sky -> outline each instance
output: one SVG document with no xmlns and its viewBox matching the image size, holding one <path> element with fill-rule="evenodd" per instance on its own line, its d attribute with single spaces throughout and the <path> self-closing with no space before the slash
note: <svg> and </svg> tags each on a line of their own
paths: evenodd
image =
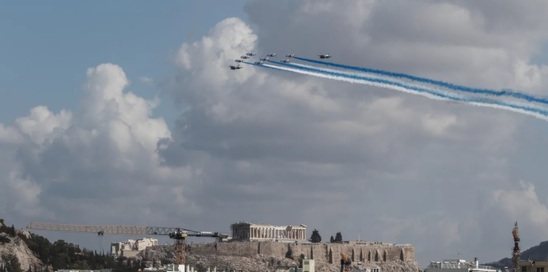
<svg viewBox="0 0 548 272">
<path fill-rule="evenodd" d="M 333 62 L 405 73 L 478 88 L 511 89 L 545 98 L 548 94 L 547 1 L 405 1 L 355 0 L 239 1 L 170 1 L 159 3 L 148 1 L 56 1 L 45 3 L 3 2 L 0 12 L 0 217 L 20 228 L 33 221 L 76 224 L 174 226 L 197 230 L 229 232 L 231 223 L 241 221 L 277 225 L 308 225 L 309 235 L 317 228 L 325 241 L 340 231 L 345 239 L 414 244 L 419 264 L 449 258 L 479 259 L 482 263 L 510 256 L 513 244 L 511 232 L 515 220 L 519 222 L 523 250 L 548 239 L 548 187 L 544 173 L 548 150 L 548 121 L 503 110 L 433 100 L 382 88 L 325 79 L 245 65 L 242 70 L 232 71 L 227 67 L 245 52 L 289 54 L 313 58 L 319 53 L 330 53 Z M 66 233 L 37 232 L 52 239 L 62 238 L 93 248 L 122 238 Z"/>
</svg>

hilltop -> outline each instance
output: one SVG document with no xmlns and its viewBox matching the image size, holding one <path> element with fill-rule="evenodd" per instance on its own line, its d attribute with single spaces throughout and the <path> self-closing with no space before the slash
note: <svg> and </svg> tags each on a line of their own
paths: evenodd
<svg viewBox="0 0 548 272">
<path fill-rule="evenodd" d="M 29 232 L 17 230 L 12 226 L 8 228 L 0 218 L 0 264 L 3 264 L 4 270 L 9 271 L 40 271 L 47 270 L 41 260 L 35 256 L 31 249 L 27 245 L 25 239 L 31 238 Z"/>
<path fill-rule="evenodd" d="M 521 260 L 548 260 L 548 241 L 543 241 L 538 245 L 530 248 L 526 250 L 521 253 Z M 501 269 L 505 267 L 509 267 L 509 268 L 513 266 L 511 258 L 504 258 L 496 262 L 486 264 L 495 267 Z"/>
<path fill-rule="evenodd" d="M 49 272 L 61 269 L 98 269 L 111 268 L 115 271 L 137 271 L 139 267 L 127 265 L 121 260 L 116 260 L 111 256 L 100 254 L 86 249 L 82 249 L 77 245 L 60 240 L 51 243 L 47 238 L 29 232 L 25 230 L 18 230 L 13 226 L 7 227 L 3 219 L 0 219 L 0 272 Z"/>
<path fill-rule="evenodd" d="M 361 269 L 379 269 L 384 272 L 419 272 L 419 263 L 415 260 L 414 247 L 408 244 L 397 244 L 357 242 L 324 243 L 260 241 L 232 241 L 230 242 L 189 244 L 186 251 L 186 262 L 200 271 L 205 271 L 209 268 L 217 267 L 218 270 L 229 270 L 257 272 L 261 271 L 273 271 L 278 267 L 299 267 L 303 259 L 314 259 L 316 271 L 324 271 L 335 272 L 340 270 L 341 253 L 353 261 L 351 267 Z M 160 261 L 165 262 L 173 259 L 174 246 L 157 246 L 148 248 L 138 255 L 138 260 L 148 265 L 154 264 Z"/>
</svg>

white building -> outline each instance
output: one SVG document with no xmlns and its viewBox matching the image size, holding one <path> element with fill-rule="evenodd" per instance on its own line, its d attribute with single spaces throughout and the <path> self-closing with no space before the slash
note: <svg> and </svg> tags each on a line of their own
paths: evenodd
<svg viewBox="0 0 548 272">
<path fill-rule="evenodd" d="M 113 243 L 111 245 L 111 254 L 115 256 L 134 257 L 140 252 L 148 247 L 153 246 L 158 246 L 158 239 L 150 238 L 145 237 L 145 238 L 134 240 L 131 239 L 123 242 Z"/>
<path fill-rule="evenodd" d="M 429 266 L 425 270 L 425 272 L 498 272 L 498 270 L 492 267 L 488 266 L 480 266 L 478 261 L 476 258 L 473 262 L 469 262 L 465 260 L 459 259 L 453 260 L 445 260 L 441 262 L 431 262 Z"/>
<path fill-rule="evenodd" d="M 302 272 L 315 272 L 315 261 L 312 259 L 304 259 L 302 262 Z"/>
</svg>

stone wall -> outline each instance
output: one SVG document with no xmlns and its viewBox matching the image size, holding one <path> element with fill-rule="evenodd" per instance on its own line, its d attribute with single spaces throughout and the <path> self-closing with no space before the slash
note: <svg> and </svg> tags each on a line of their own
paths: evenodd
<svg viewBox="0 0 548 272">
<path fill-rule="evenodd" d="M 252 241 L 240 242 L 229 242 L 198 244 L 189 245 L 189 250 L 194 254 L 207 255 L 214 254 L 224 256 L 254 257 L 258 255 L 282 257 L 285 257 L 290 247 L 293 256 L 296 260 L 302 254 L 308 258 L 327 263 L 338 263 L 340 259 L 340 254 L 344 252 L 353 262 L 378 263 L 400 261 L 415 261 L 415 251 L 413 246 L 409 244 L 366 243 L 364 242 L 360 243 L 356 242 L 352 243 L 287 243 L 267 241 L 263 242 Z"/>
</svg>

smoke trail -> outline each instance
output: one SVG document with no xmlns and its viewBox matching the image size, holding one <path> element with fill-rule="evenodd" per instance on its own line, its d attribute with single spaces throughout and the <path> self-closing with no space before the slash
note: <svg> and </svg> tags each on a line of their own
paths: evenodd
<svg viewBox="0 0 548 272">
<path fill-rule="evenodd" d="M 355 76 L 334 72 L 327 72 L 315 69 L 316 68 L 291 68 L 292 64 L 281 63 L 274 61 L 268 61 L 273 63 L 282 65 L 287 67 L 265 64 L 259 64 L 247 63 L 277 70 L 293 72 L 302 74 L 331 79 L 353 83 L 363 84 L 378 87 L 395 89 L 407 93 L 421 95 L 432 99 L 453 101 L 460 102 L 461 96 L 454 95 L 441 92 L 437 92 L 418 87 L 408 86 L 403 83 L 395 82 L 384 79 L 359 76 Z"/>
<path fill-rule="evenodd" d="M 269 62 L 282 65 L 300 68 L 312 69 L 324 72 L 333 73 L 339 73 L 351 76 L 363 77 L 366 76 L 369 78 L 380 79 L 388 80 L 392 82 L 396 82 L 419 88 L 422 88 L 424 85 L 413 84 L 408 81 L 405 81 L 385 76 L 381 76 L 373 74 L 360 72 L 350 72 L 342 70 L 336 70 L 327 68 L 323 68 L 315 66 L 307 65 L 301 63 L 289 62 L 279 62 L 271 60 L 266 60 Z"/>
<path fill-rule="evenodd" d="M 244 63 L 277 70 L 291 72 L 347 82 L 356 83 L 380 87 L 392 89 L 407 93 L 415 94 L 438 100 L 446 100 L 465 103 L 471 105 L 503 109 L 532 116 L 548 121 L 548 112 L 544 110 L 536 108 L 491 100 L 491 99 L 469 97 L 446 93 L 438 90 L 413 86 L 403 83 L 382 79 L 359 76 L 354 76 L 333 72 L 327 72 L 311 68 L 298 68 L 290 64 L 276 62 L 272 62 L 283 66 L 264 64 L 257 64 L 246 62 Z"/>
<path fill-rule="evenodd" d="M 352 66 L 304 58 L 295 56 L 294 58 L 300 60 L 318 64 L 352 70 L 383 75 L 396 78 L 402 78 L 412 80 L 417 82 L 426 83 L 454 90 L 478 94 L 484 94 L 496 96 L 505 96 L 512 97 L 530 102 L 535 102 L 544 104 L 548 104 L 548 99 L 544 98 L 540 98 L 535 96 L 519 92 L 508 90 L 503 90 L 499 91 L 479 88 L 473 88 L 469 87 L 426 78 L 414 76 L 402 73 L 398 73 L 376 69 Z"/>
</svg>

